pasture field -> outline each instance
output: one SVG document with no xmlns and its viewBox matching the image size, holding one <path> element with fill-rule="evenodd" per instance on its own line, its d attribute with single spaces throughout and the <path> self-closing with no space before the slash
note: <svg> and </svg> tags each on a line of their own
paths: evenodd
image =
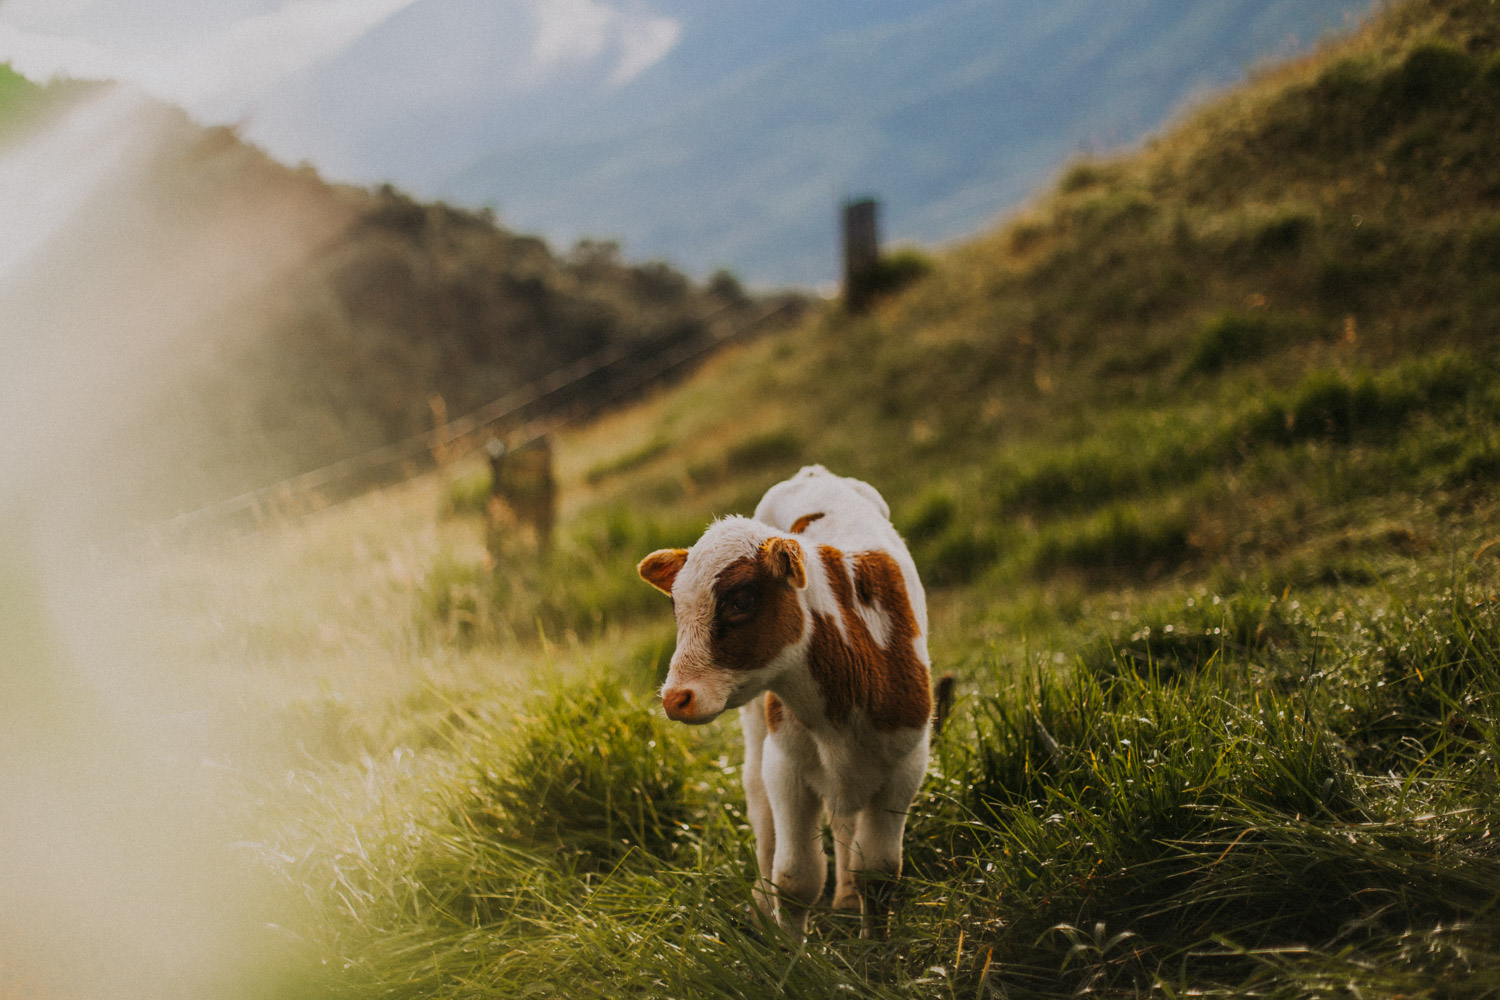
<svg viewBox="0 0 1500 1000">
<path fill-rule="evenodd" d="M 550 560 L 484 553 L 481 468 L 459 465 L 257 536 L 163 551 L 133 570 L 124 600 L 153 609 L 152 657 L 193 710 L 172 716 L 208 749 L 214 800 L 254 907 L 238 991 L 273 997 L 1059 997 L 1063 996 L 1488 997 L 1500 994 L 1500 518 L 1500 172 L 1500 10 L 1486 0 L 1428 0 L 1395 4 L 1359 33 L 1211 101 L 1141 151 L 1076 163 L 1019 219 L 939 255 L 865 317 L 824 314 L 724 352 L 637 405 L 558 437 L 562 510 Z M 961 699 L 914 809 L 892 940 L 865 943 L 828 911 L 801 947 L 746 913 L 754 867 L 733 725 L 669 726 L 652 696 L 673 646 L 670 607 L 633 572 L 652 548 L 690 543 L 714 515 L 749 512 L 762 491 L 810 461 L 868 480 L 887 497 L 930 590 L 934 666 L 957 674 Z"/>
<path fill-rule="evenodd" d="M 1064 448 L 1021 439 L 980 476 L 886 489 L 933 580 L 935 662 L 960 676 L 961 710 L 941 740 L 909 830 L 900 915 L 890 944 L 863 943 L 829 911 L 801 949 L 746 915 L 754 856 L 736 771 L 740 750 L 732 721 L 696 730 L 667 723 L 652 695 L 671 649 L 670 609 L 632 573 L 635 557 L 666 541 L 689 542 L 709 515 L 739 508 L 786 467 L 757 456 L 753 473 L 732 468 L 767 431 L 698 445 L 724 457 L 701 495 L 664 502 L 670 453 L 603 480 L 596 471 L 704 407 L 695 392 L 756 391 L 785 345 L 769 340 L 718 358 L 693 383 L 564 440 L 561 471 L 570 503 L 559 550 L 549 566 L 486 570 L 478 516 L 441 512 L 467 476 L 437 477 L 175 563 L 159 584 L 214 627 L 177 632 L 183 662 L 220 664 L 213 687 L 233 681 L 227 716 L 206 726 L 225 742 L 226 801 L 239 817 L 248 877 L 271 891 L 267 949 L 288 977 L 276 987 L 307 996 L 767 996 L 959 996 L 1168 994 L 1490 996 L 1500 985 L 1494 906 L 1500 863 L 1494 844 L 1500 632 L 1495 507 L 1483 480 L 1430 489 L 1456 460 L 1423 440 L 1485 441 L 1498 404 L 1493 377 L 1448 358 L 1371 374 L 1372 383 L 1421 396 L 1427 379 L 1477 379 L 1473 399 L 1354 448 L 1319 439 L 1248 446 L 1195 468 L 1176 449 L 1263 418 L 1267 400 L 1224 385 L 1221 406 L 1185 399 L 1154 415 L 1131 403 Z M 991 540 L 973 510 L 1026 509 L 1032 484 L 1064 475 L 1079 498 L 1038 506 Z M 1418 463 L 1407 489 L 1390 489 L 1404 462 Z M 1233 555 L 1204 555 L 1210 531 Z"/>
</svg>

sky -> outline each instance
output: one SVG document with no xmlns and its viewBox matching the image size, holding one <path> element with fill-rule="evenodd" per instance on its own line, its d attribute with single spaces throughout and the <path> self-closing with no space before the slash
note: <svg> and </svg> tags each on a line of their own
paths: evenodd
<svg viewBox="0 0 1500 1000">
<path fill-rule="evenodd" d="M 205 123 L 233 123 L 260 115 L 266 104 L 284 98 L 297 79 L 331 64 L 354 43 L 412 8 L 434 8 L 431 19 L 441 22 L 445 0 L 0 0 L 0 57 L 29 78 L 44 80 L 59 75 L 131 82 L 155 96 L 180 105 Z M 501 14 L 505 20 L 493 53 L 507 72 L 500 82 L 519 91 L 583 64 L 606 63 L 607 85 L 622 86 L 656 63 L 678 44 L 682 29 L 679 20 L 656 13 L 636 0 L 488 0 L 483 3 L 445 4 L 471 17 Z M 428 62 L 420 79 L 400 79 L 403 89 L 450 85 L 457 88 L 474 80 L 453 79 L 441 63 Z M 284 134 L 278 144 L 296 146 Z"/>
</svg>

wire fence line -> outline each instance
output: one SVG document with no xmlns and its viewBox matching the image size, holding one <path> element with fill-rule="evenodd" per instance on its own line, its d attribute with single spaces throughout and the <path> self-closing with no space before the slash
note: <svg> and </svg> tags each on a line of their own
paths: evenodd
<svg viewBox="0 0 1500 1000">
<path fill-rule="evenodd" d="M 188 511 L 127 533 L 122 539 L 173 536 L 208 527 L 251 528 L 324 510 L 371 491 L 407 479 L 433 463 L 440 454 L 447 461 L 484 443 L 478 438 L 500 435 L 502 423 L 516 424 L 506 435 L 508 449 L 525 448 L 561 427 L 593 415 L 708 352 L 764 326 L 777 317 L 796 308 L 797 300 L 789 299 L 769 306 L 748 321 L 732 326 L 711 324 L 703 334 L 663 345 L 614 344 L 569 363 L 470 412 L 434 428 L 254 490 Z M 598 383 L 594 392 L 580 392 L 591 380 Z"/>
</svg>

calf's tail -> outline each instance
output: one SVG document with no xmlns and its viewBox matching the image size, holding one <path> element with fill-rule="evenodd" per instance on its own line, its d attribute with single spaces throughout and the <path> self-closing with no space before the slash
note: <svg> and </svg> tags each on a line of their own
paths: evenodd
<svg viewBox="0 0 1500 1000">
<path fill-rule="evenodd" d="M 950 673 L 945 673 L 936 681 L 933 700 L 934 709 L 932 724 L 932 737 L 938 737 L 951 711 L 954 699 L 955 677 Z"/>
</svg>

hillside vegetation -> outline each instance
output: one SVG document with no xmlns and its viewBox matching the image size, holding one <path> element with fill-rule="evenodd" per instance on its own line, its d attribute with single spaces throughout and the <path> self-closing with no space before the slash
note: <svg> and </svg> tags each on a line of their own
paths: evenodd
<svg viewBox="0 0 1500 1000">
<path fill-rule="evenodd" d="M 698 284 L 663 262 L 629 263 L 616 243 L 589 239 L 558 253 L 539 238 L 509 231 L 489 213 L 418 201 L 387 185 L 372 189 L 326 183 L 312 168 L 281 165 L 225 127 L 201 128 L 176 109 L 144 101 L 124 125 L 151 146 L 142 163 L 109 176 L 49 250 L 0 286 L 7 301 L 40 301 L 34 315 L 11 309 L 34 338 L 58 340 L 69 324 L 159 327 L 176 308 L 184 314 L 146 393 L 98 445 L 101 455 L 129 455 L 130 474 L 113 477 L 138 486 L 136 496 L 118 496 L 115 524 L 154 520 L 429 431 L 439 416 L 459 417 L 585 356 L 610 348 L 645 357 L 743 325 L 765 309 L 726 271 Z M 62 81 L 39 87 L 0 65 L 0 140 L 22 143 L 43 134 L 77 109 L 116 93 L 109 85 Z M 185 247 L 201 247 L 197 256 L 229 260 L 228 274 L 200 273 Z M 591 393 L 609 391 L 616 370 L 586 385 Z M 177 280 L 157 290 L 154 270 L 177 270 Z M 106 296 L 112 304 L 98 316 L 87 311 Z M 69 294 L 80 285 L 96 290 L 92 297 Z M 344 494 L 369 482 L 340 483 Z M 212 301 L 188 310 L 178 302 Z M 143 454 L 142 439 L 158 445 Z"/>
<path fill-rule="evenodd" d="M 937 257 L 929 274 L 859 319 L 831 313 L 719 355 L 688 381 L 561 441 L 562 535 L 548 564 L 486 563 L 462 468 L 324 520 L 169 565 L 161 592 L 211 623 L 174 641 L 221 664 L 240 695 L 224 726 L 260 749 L 232 784 L 261 879 L 278 889 L 270 938 L 280 995 L 383 997 L 1058 997 L 1063 996 L 1492 997 L 1500 992 L 1500 811 L 1500 530 L 1494 493 L 1500 466 L 1500 9 L 1486 0 L 1408 0 L 1351 37 L 1208 103 L 1138 152 L 1074 164 L 1021 218 Z M 860 942 L 828 911 L 804 948 L 745 916 L 754 864 L 731 728 L 669 726 L 650 696 L 672 646 L 668 603 L 634 578 L 634 561 L 657 545 L 690 543 L 712 515 L 749 510 L 763 489 L 813 460 L 872 482 L 889 499 L 931 592 L 935 664 L 958 674 L 963 695 L 911 818 L 898 924 L 889 945 Z M 249 587 L 221 578 L 226 563 L 255 574 Z"/>
</svg>

